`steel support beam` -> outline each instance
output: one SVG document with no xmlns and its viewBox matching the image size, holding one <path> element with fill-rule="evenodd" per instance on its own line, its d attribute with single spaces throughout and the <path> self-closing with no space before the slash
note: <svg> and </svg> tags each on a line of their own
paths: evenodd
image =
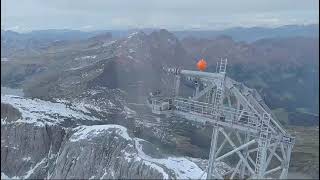
<svg viewBox="0 0 320 180">
<path fill-rule="evenodd" d="M 275 172 L 283 168 L 280 166 L 277 167 L 272 169 L 266 172 L 265 171 L 265 176 Z"/>
<path fill-rule="evenodd" d="M 243 149 L 255 143 L 256 142 L 254 139 L 250 141 L 249 142 L 238 147 L 236 147 L 231 151 L 230 151 L 227 153 L 217 158 L 216 161 L 218 161 L 222 160 L 222 159 L 227 157 L 231 155 L 236 152 L 238 152 Z"/>
<path fill-rule="evenodd" d="M 276 152 L 276 150 L 278 146 L 280 143 L 281 142 L 277 142 L 277 143 L 272 149 L 269 155 L 269 156 L 266 161 L 265 170 L 267 169 L 270 163 L 272 158 Z"/>
<path fill-rule="evenodd" d="M 280 177 L 280 179 L 286 179 L 287 177 L 289 166 L 291 153 L 292 149 L 292 145 L 288 144 L 287 145 L 285 151 L 285 155 L 284 159 L 285 159 L 282 165 L 283 166 L 282 169 L 283 167 Z M 284 146 L 282 143 L 282 147 Z"/>
<path fill-rule="evenodd" d="M 208 123 L 214 126 L 212 134 L 209 161 L 207 169 L 207 179 L 212 179 L 223 178 L 216 170 L 216 162 L 231 156 L 236 153 L 240 158 L 232 172 L 227 175 L 233 178 L 237 177 L 243 178 L 247 175 L 256 178 L 263 178 L 277 171 L 282 170 L 279 174 L 282 179 L 287 177 L 291 153 L 293 144 L 290 137 L 275 119 L 269 116 L 270 110 L 261 102 L 262 98 L 253 93 L 258 93 L 243 85 L 238 89 L 239 83 L 225 76 L 227 61 L 221 60 L 218 73 L 214 73 L 194 71 L 182 70 L 179 68 L 167 69 L 167 71 L 175 75 L 173 106 L 176 108 L 170 113 L 175 113 L 183 116 L 188 119 L 201 123 Z M 178 98 L 180 83 L 180 76 L 192 77 L 201 81 L 205 88 L 200 89 L 199 84 L 197 84 L 194 96 L 190 99 Z M 270 165 L 274 156 L 280 161 L 281 166 L 271 169 Z M 222 152 L 227 142 L 231 145 L 233 149 L 220 156 L 221 150 Z M 219 132 L 223 133 L 224 139 L 220 146 L 217 145 Z M 205 95 L 209 99 L 208 103 L 199 101 Z M 249 146 L 255 143 L 259 144 L 257 148 L 249 150 Z M 227 105 L 223 106 L 223 98 L 227 94 Z M 231 96 L 235 96 L 236 100 L 235 105 L 230 98 Z M 223 128 L 231 128 L 230 132 L 226 133 Z M 232 133 L 235 133 L 235 140 L 230 138 Z M 252 152 L 257 152 L 254 160 L 253 157 Z M 276 149 L 280 146 L 281 153 Z M 265 120 L 266 115 L 268 115 L 268 121 Z"/>
<path fill-rule="evenodd" d="M 227 141 L 227 139 L 224 139 L 217 151 L 216 154 L 218 156 L 220 152 L 223 148 Z M 229 136 L 233 133 L 232 132 L 233 131 L 228 132 L 228 136 Z"/>
<path fill-rule="evenodd" d="M 237 137 L 240 144 L 244 144 L 243 143 L 240 136 L 238 130 L 236 133 L 236 137 Z"/>
<path fill-rule="evenodd" d="M 197 93 L 196 94 L 194 97 L 192 97 L 193 100 L 197 100 L 201 98 L 201 97 L 207 93 L 209 93 L 210 90 L 211 92 L 211 90 L 214 86 L 214 84 L 210 83 L 208 86 L 199 92 Z"/>
<path fill-rule="evenodd" d="M 233 179 L 236 174 L 239 170 L 239 168 L 242 162 L 242 160 L 240 159 L 235 168 L 230 178 L 231 179 Z"/>
<path fill-rule="evenodd" d="M 244 179 L 245 171 L 246 171 L 246 167 L 244 163 L 243 162 L 240 168 L 240 178 Z M 249 155 L 248 151 L 248 147 L 246 147 L 243 151 L 244 157 L 247 159 Z M 245 133 L 244 142 L 247 143 L 250 139 L 250 137 L 248 133 Z"/>
<path fill-rule="evenodd" d="M 219 129 L 216 125 L 215 127 L 214 125 L 211 140 L 211 146 L 210 150 L 208 166 L 208 170 L 207 179 L 220 178 L 220 179 L 222 178 L 217 172 L 215 168 L 215 164 L 216 160 L 215 161 L 216 154 L 216 150 L 217 142 L 219 133 Z"/>
<path fill-rule="evenodd" d="M 239 151 L 236 151 L 236 152 L 238 155 L 242 160 L 245 164 L 251 173 L 254 174 L 254 171 L 248 163 L 247 161 Z M 232 147 L 236 148 L 236 147 L 235 145 L 232 141 L 227 135 L 223 129 L 221 129 L 221 131 Z"/>
</svg>

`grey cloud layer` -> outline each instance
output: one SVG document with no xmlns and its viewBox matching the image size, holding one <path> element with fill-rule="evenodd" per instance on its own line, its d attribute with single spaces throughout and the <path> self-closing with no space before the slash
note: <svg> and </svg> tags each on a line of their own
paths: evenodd
<svg viewBox="0 0 320 180">
<path fill-rule="evenodd" d="M 318 6 L 319 2 L 316 0 L 249 0 L 242 1 L 234 0 L 197 0 L 129 0 L 31 0 L 2 0 L 1 12 L 2 14 L 2 27 L 20 31 L 34 29 L 61 28 L 86 29 L 90 30 L 97 29 L 108 29 L 138 27 L 159 27 L 175 29 L 192 28 L 214 29 L 235 26 L 273 26 L 287 24 L 315 23 L 319 21 L 318 16 Z"/>
</svg>

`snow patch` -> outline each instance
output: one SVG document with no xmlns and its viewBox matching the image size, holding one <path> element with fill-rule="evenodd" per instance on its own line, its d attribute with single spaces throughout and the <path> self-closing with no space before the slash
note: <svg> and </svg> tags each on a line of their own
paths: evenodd
<svg viewBox="0 0 320 180">
<path fill-rule="evenodd" d="M 1 60 L 1 62 L 5 62 L 9 61 L 9 59 L 5 57 L 2 57 Z"/>
<path fill-rule="evenodd" d="M 66 103 L 66 101 L 60 100 L 60 102 L 55 102 L 45 101 L 38 99 L 30 99 L 17 96 L 13 95 L 1 95 L 1 102 L 4 103 L 9 104 L 18 109 L 22 116 L 23 117 L 12 123 L 29 123 L 34 124 L 38 126 L 44 126 L 44 124 L 52 125 L 55 124 L 60 123 L 67 119 L 78 120 L 85 120 L 96 121 L 100 119 L 87 115 L 82 112 L 90 112 L 85 109 L 80 109 L 74 106 L 70 103 Z"/>
<path fill-rule="evenodd" d="M 113 41 L 107 42 L 105 42 L 102 46 L 102 47 L 106 47 L 115 43 L 116 41 L 114 39 Z"/>
<path fill-rule="evenodd" d="M 145 161 L 144 160 L 144 164 L 145 164 L 151 167 L 151 168 L 155 169 L 163 175 L 163 179 L 169 179 L 169 175 L 167 174 L 163 168 L 151 162 Z"/>
<path fill-rule="evenodd" d="M 138 34 L 138 32 L 133 32 L 135 33 L 131 33 L 128 37 L 128 39 L 129 39 Z"/>
<path fill-rule="evenodd" d="M 80 126 L 74 129 L 76 132 L 71 136 L 70 140 L 71 142 L 75 142 L 81 140 L 89 140 L 92 138 L 99 136 L 100 133 L 107 131 L 111 129 L 116 129 L 116 133 L 120 135 L 122 137 L 127 140 L 132 140 L 129 135 L 128 136 L 127 130 L 125 127 L 117 125 L 94 125 L 90 126 Z"/>
<path fill-rule="evenodd" d="M 31 159 L 31 157 L 25 157 L 21 159 L 24 161 L 30 161 Z"/>
<path fill-rule="evenodd" d="M 46 161 L 46 158 L 43 159 L 39 162 L 32 168 L 30 168 L 30 169 L 27 173 L 23 178 L 23 179 L 27 179 L 28 178 L 33 174 L 34 170 L 38 168 L 40 165 Z"/>
<path fill-rule="evenodd" d="M 29 171 L 27 171 L 25 176 L 16 177 L 18 176 L 10 177 L 5 174 L 6 173 L 1 172 L 1 179 L 7 179 L 5 180 L 16 179 L 27 179 L 34 173 L 34 169 L 35 170 L 42 164 L 46 161 L 46 158 L 43 159 L 34 166 L 33 168 L 31 167 Z"/>
<path fill-rule="evenodd" d="M 16 176 L 12 177 L 7 176 L 5 173 L 1 172 L 1 179 L 9 180 L 14 179 L 21 179 L 21 178 Z"/>
<path fill-rule="evenodd" d="M 90 59 L 94 59 L 98 56 L 94 55 L 91 55 L 93 56 L 87 56 L 77 57 L 73 60 L 81 60 Z"/>
<path fill-rule="evenodd" d="M 164 166 L 174 171 L 176 176 L 177 176 L 177 179 L 198 179 L 201 175 L 203 172 L 196 164 L 192 162 L 185 158 L 179 157 L 169 157 L 165 159 L 159 159 L 153 158 L 145 154 L 142 149 L 142 144 L 140 144 L 140 142 L 145 140 L 134 138 L 136 148 L 140 157 L 150 162 L 157 164 L 161 166 Z"/>
</svg>

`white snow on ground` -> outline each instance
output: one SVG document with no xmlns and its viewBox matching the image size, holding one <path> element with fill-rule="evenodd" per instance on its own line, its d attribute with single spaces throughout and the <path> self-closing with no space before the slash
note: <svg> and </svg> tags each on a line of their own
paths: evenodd
<svg viewBox="0 0 320 180">
<path fill-rule="evenodd" d="M 38 99 L 30 99 L 17 96 L 13 95 L 1 95 L 1 103 L 9 104 L 16 108 L 21 112 L 22 116 L 23 117 L 18 120 L 14 122 L 32 123 L 42 127 L 44 124 L 50 124 L 61 123 L 66 119 L 87 120 L 95 121 L 99 119 L 84 114 L 83 111 L 85 112 L 86 109 L 76 109 L 76 107 L 70 106 L 61 102 L 54 103 L 54 102 L 45 101 Z"/>
<path fill-rule="evenodd" d="M 31 159 L 31 157 L 25 157 L 21 159 L 24 161 L 30 161 Z"/>
<path fill-rule="evenodd" d="M 73 101 L 72 104 L 78 109 L 84 112 L 89 113 L 91 112 L 88 110 L 93 110 L 99 112 L 103 112 L 108 113 L 110 109 L 117 109 L 122 110 L 118 107 L 108 99 L 94 100 L 94 99 L 92 100 L 83 100 Z M 123 113 L 125 113 L 127 114 L 124 110 Z"/>
<path fill-rule="evenodd" d="M 33 174 L 35 169 L 37 169 L 40 165 L 46 161 L 46 158 L 44 158 L 39 162 L 32 168 L 30 168 L 30 169 L 26 174 L 24 177 L 20 177 L 23 179 L 26 179 L 30 177 L 30 175 L 32 175 Z"/>
<path fill-rule="evenodd" d="M 143 146 L 141 142 L 145 140 L 130 137 L 125 127 L 118 125 L 95 125 L 91 126 L 81 126 L 74 128 L 75 132 L 70 138 L 71 143 L 81 140 L 89 140 L 97 136 L 106 135 L 102 132 L 113 130 L 125 139 L 134 142 L 136 151 L 135 153 L 129 153 L 124 151 L 124 156 L 127 161 L 143 161 L 143 163 L 163 174 L 163 178 L 169 178 L 169 172 L 166 171 L 167 169 L 172 170 L 178 179 L 198 179 L 203 174 L 203 170 L 193 162 L 183 157 L 154 158 L 147 155 L 143 152 Z M 78 104 L 75 106 L 64 100 L 57 100 L 57 103 L 35 99 L 29 99 L 12 95 L 1 95 L 1 102 L 4 103 L 9 104 L 18 109 L 22 113 L 22 118 L 18 120 L 18 122 L 33 123 L 40 126 L 47 124 L 60 122 L 65 118 L 72 118 L 88 120 L 96 120 L 95 118 L 88 116 L 83 113 L 87 111 L 85 104 L 81 106 Z M 42 164 L 44 160 L 42 160 L 29 170 L 24 177 L 11 177 L 10 179 L 28 178 L 38 166 Z M 136 113 L 127 107 L 125 107 L 125 112 L 129 115 L 133 115 Z M 1 173 L 1 178 L 10 178 L 3 173 Z M 30 160 L 30 157 L 26 157 L 21 160 L 26 161 Z M 206 177 L 205 173 L 202 178 Z M 50 119 L 50 122 L 46 121 Z"/>
<path fill-rule="evenodd" d="M 91 55 L 93 56 L 84 56 L 75 58 L 75 60 L 81 60 L 90 59 L 94 59 L 98 56 L 94 55 Z"/>
<path fill-rule="evenodd" d="M 116 129 L 116 133 L 117 133 L 127 140 L 131 140 L 130 136 L 128 135 L 127 130 L 125 127 L 118 125 L 94 125 L 90 126 L 80 126 L 74 129 L 76 132 L 71 136 L 70 141 L 74 142 L 77 141 L 87 139 L 89 140 L 94 137 L 99 136 L 100 133 L 110 129 Z"/>
<path fill-rule="evenodd" d="M 5 57 L 2 57 L 1 60 L 1 62 L 5 62 L 10 60 L 9 59 Z"/>
<path fill-rule="evenodd" d="M 178 42 L 174 39 L 169 39 L 171 38 L 167 39 L 168 43 L 172 45 L 176 44 Z"/>
<path fill-rule="evenodd" d="M 90 104 L 82 102 L 78 102 L 80 103 L 77 103 L 77 105 L 82 106 L 85 108 L 94 110 L 100 112 L 98 111 L 103 111 L 100 107 Z"/>
<path fill-rule="evenodd" d="M 136 35 L 137 34 L 139 33 L 137 32 L 133 32 L 135 33 L 131 33 L 128 37 L 128 39 L 129 39 Z"/>
<path fill-rule="evenodd" d="M 69 108 L 72 109 L 76 109 L 77 111 L 81 111 L 85 113 L 92 113 L 87 109 L 92 109 L 98 111 L 103 111 L 97 106 L 96 106 L 86 103 L 82 101 L 72 102 L 62 99 L 55 99 L 55 101 L 60 103 L 67 104 L 68 104 Z"/>
<path fill-rule="evenodd" d="M 80 66 L 67 69 L 66 71 L 73 71 L 82 69 L 86 67 L 91 66 L 86 64 L 84 65 L 82 65 Z"/>
<path fill-rule="evenodd" d="M 90 90 L 87 92 L 91 95 L 95 95 L 103 92 L 102 90 Z"/>
<path fill-rule="evenodd" d="M 173 170 L 178 179 L 199 179 L 199 178 L 203 172 L 196 164 L 183 157 L 169 157 L 165 159 L 161 159 L 153 158 L 145 154 L 142 149 L 142 144 L 138 143 L 145 140 L 134 138 L 135 142 L 136 150 L 137 148 L 139 156 L 143 159 L 161 166 L 164 166 L 169 169 Z"/>
<path fill-rule="evenodd" d="M 105 47 L 113 44 L 117 41 L 113 40 L 115 41 L 106 42 L 101 46 L 104 47 Z"/>
<path fill-rule="evenodd" d="M 2 172 L 1 173 L 1 179 L 10 179 L 7 175 Z"/>
<path fill-rule="evenodd" d="M 21 179 L 21 178 L 16 176 L 12 177 L 7 176 L 5 173 L 1 172 L 1 179 L 6 180 L 17 179 Z"/>
<path fill-rule="evenodd" d="M 145 159 L 144 164 L 145 164 L 149 166 L 154 169 L 155 169 L 163 175 L 163 179 L 169 179 L 169 175 L 167 174 L 163 168 L 152 162 L 146 161 Z"/>
<path fill-rule="evenodd" d="M 163 174 L 164 179 L 168 179 L 169 177 L 168 172 L 165 171 L 166 168 L 172 170 L 178 179 L 198 179 L 203 172 L 196 164 L 189 160 L 183 157 L 169 157 L 165 159 L 161 159 L 153 158 L 147 155 L 143 152 L 142 145 L 140 142 L 145 140 L 135 138 L 131 138 L 128 133 L 126 128 L 122 126 L 118 125 L 112 125 L 107 125 L 80 126 L 74 129 L 75 133 L 70 137 L 70 142 L 75 142 L 81 140 L 89 140 L 95 137 L 103 135 L 102 132 L 107 131 L 111 129 L 116 129 L 116 133 L 123 137 L 125 139 L 134 141 L 137 152 L 132 154 L 122 150 L 124 154 L 124 158 L 128 161 L 143 161 L 143 163 Z M 205 175 L 202 177 L 204 178 L 207 176 Z"/>
</svg>

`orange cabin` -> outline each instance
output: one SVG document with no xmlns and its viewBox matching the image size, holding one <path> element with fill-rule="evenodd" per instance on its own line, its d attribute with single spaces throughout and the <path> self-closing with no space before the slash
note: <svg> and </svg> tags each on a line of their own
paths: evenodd
<svg viewBox="0 0 320 180">
<path fill-rule="evenodd" d="M 201 71 L 204 71 L 207 67 L 207 63 L 204 59 L 200 59 L 202 60 L 199 60 L 197 64 L 197 68 Z"/>
</svg>

